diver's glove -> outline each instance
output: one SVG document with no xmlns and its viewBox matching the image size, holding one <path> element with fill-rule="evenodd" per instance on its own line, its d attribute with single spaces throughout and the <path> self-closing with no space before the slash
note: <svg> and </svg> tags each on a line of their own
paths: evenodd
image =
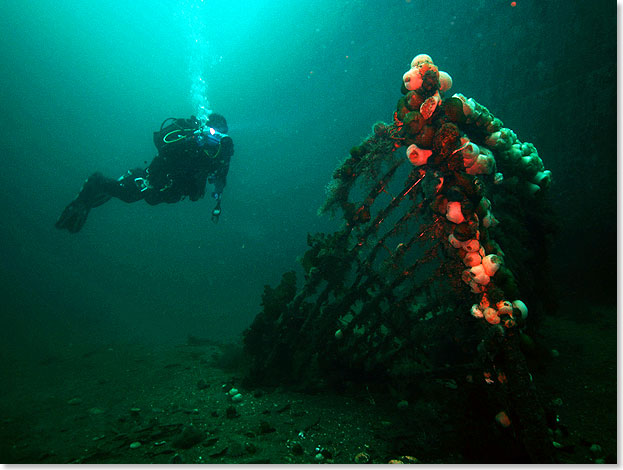
<svg viewBox="0 0 623 470">
<path fill-rule="evenodd" d="M 221 213 L 221 200 L 219 197 L 216 204 L 212 212 L 212 216 L 211 218 L 214 223 L 218 223 L 219 218 Z"/>
<path fill-rule="evenodd" d="M 79 198 L 76 198 L 67 206 L 55 224 L 56 228 L 61 229 L 66 229 L 71 233 L 75 233 L 79 232 L 86 221 L 90 210 L 90 208 L 84 201 Z"/>
</svg>

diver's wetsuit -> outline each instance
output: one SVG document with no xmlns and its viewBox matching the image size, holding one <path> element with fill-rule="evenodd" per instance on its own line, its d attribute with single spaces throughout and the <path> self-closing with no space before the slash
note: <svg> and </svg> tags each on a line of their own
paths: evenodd
<svg viewBox="0 0 623 470">
<path fill-rule="evenodd" d="M 186 197 L 193 201 L 197 201 L 205 195 L 206 183 L 214 184 L 213 198 L 218 201 L 212 216 L 217 218 L 220 213 L 220 199 L 225 186 L 230 160 L 234 150 L 232 139 L 225 134 L 215 133 L 218 137 L 203 138 L 203 134 L 194 133 L 199 128 L 199 124 L 192 116 L 191 119 L 177 119 L 166 128 L 154 133 L 154 141 L 159 152 L 148 167 L 132 169 L 118 179 L 108 178 L 97 172 L 88 178 L 77 196 L 65 209 L 56 223 L 56 228 L 65 229 L 73 233 L 79 232 L 86 220 L 90 209 L 106 202 L 113 197 L 129 203 L 143 199 L 150 205 L 177 202 Z"/>
</svg>

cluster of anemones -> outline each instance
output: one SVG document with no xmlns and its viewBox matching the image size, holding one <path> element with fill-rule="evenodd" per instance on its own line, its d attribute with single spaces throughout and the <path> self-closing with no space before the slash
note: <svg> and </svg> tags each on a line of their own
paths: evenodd
<svg viewBox="0 0 623 470">
<path fill-rule="evenodd" d="M 516 320 L 520 318 L 524 321 L 527 318 L 528 310 L 524 302 L 520 300 L 509 301 L 503 300 L 493 304 L 485 293 L 478 304 L 471 305 L 471 314 L 477 318 L 483 318 L 491 324 L 502 324 L 506 327 L 510 328 L 516 325 Z"/>
<path fill-rule="evenodd" d="M 513 327 L 519 318 L 525 319 L 528 310 L 521 300 L 499 300 L 493 304 L 487 295 L 487 288 L 492 278 L 503 263 L 503 252 L 489 236 L 487 231 L 499 223 L 491 210 L 491 202 L 486 197 L 482 197 L 477 176 L 491 178 L 494 184 L 500 184 L 505 177 L 498 170 L 497 158 L 504 169 L 517 178 L 532 195 L 547 188 L 551 181 L 551 172 L 545 169 L 533 144 L 520 142 L 513 130 L 503 127 L 503 123 L 475 100 L 457 94 L 444 101 L 441 94 L 452 86 L 452 79 L 446 72 L 440 72 L 428 55 L 420 54 L 413 59 L 410 70 L 403 75 L 404 96 L 398 103 L 396 119 L 404 125 L 407 145 L 406 156 L 414 166 L 428 166 L 441 175 L 441 182 L 437 189 L 438 193 L 431 207 L 455 226 L 447 239 L 466 266 L 461 277 L 473 293 L 481 294 L 480 302 L 472 307 L 471 314 L 490 323 Z M 445 189 L 442 193 L 444 171 L 454 172 L 452 180 L 459 180 L 463 182 Z M 481 243 L 481 231 L 484 235 L 489 254 Z M 475 136 L 477 143 L 470 139 L 471 134 Z"/>
<path fill-rule="evenodd" d="M 520 178 L 526 189 L 532 194 L 548 188 L 551 183 L 551 171 L 545 169 L 537 150 L 533 144 L 519 141 L 514 131 L 503 127 L 502 121 L 492 115 L 487 108 L 478 103 L 473 99 L 458 93 L 452 96 L 459 99 L 462 103 L 462 112 L 465 117 L 465 125 L 478 127 L 486 135 L 482 141 L 483 145 L 479 146 L 465 137 L 463 154 L 467 174 L 490 174 L 492 167 L 495 163 L 491 150 L 495 150 L 500 161 L 513 170 Z"/>
</svg>

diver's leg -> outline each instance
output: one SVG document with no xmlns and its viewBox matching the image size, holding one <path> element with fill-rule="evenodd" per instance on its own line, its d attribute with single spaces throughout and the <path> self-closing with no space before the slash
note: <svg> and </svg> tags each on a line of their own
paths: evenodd
<svg viewBox="0 0 623 470">
<path fill-rule="evenodd" d="M 146 169 L 137 168 L 129 171 L 114 183 L 109 185 L 108 191 L 112 196 L 120 199 L 125 202 L 134 202 L 143 199 L 150 205 L 155 205 L 163 203 L 172 203 L 177 202 L 182 199 L 183 195 L 179 188 L 167 178 L 168 184 L 164 185 L 162 178 L 154 177 L 154 172 Z"/>
<path fill-rule="evenodd" d="M 107 191 L 107 185 L 111 180 L 104 177 L 101 173 L 97 172 L 87 178 L 76 198 L 69 204 L 68 204 L 54 226 L 60 229 L 67 229 L 70 233 L 75 233 L 79 231 L 85 223 L 91 208 L 104 204 L 112 197 Z"/>
<path fill-rule="evenodd" d="M 140 168 L 136 168 L 131 170 L 116 180 L 110 181 L 107 184 L 107 190 L 110 195 L 127 203 L 135 202 L 145 198 L 146 193 L 149 191 L 150 187 L 149 181 L 147 179 L 147 173 L 145 169 Z"/>
<path fill-rule="evenodd" d="M 118 180 L 114 188 L 111 188 L 111 194 L 116 197 L 126 202 L 134 202 L 143 199 L 150 205 L 156 205 L 163 202 L 167 202 L 166 197 L 168 193 L 167 188 L 158 189 L 158 186 L 154 187 L 154 182 L 157 186 L 162 182 L 152 176 L 154 175 L 146 169 L 137 168 L 129 171 Z"/>
<path fill-rule="evenodd" d="M 177 188 L 173 187 L 169 187 L 169 188 L 158 190 L 154 188 L 150 188 L 150 190 L 145 192 L 145 196 L 144 198 L 147 203 L 151 205 L 156 205 L 162 203 L 174 203 L 178 202 L 182 199 L 183 195 Z"/>
<path fill-rule="evenodd" d="M 100 173 L 95 173 L 86 180 L 78 195 L 65 209 L 56 223 L 56 227 L 60 229 L 66 229 L 72 233 L 80 231 L 86 220 L 91 208 L 102 205 L 113 197 L 129 203 L 144 199 L 146 189 L 150 189 L 146 177 L 145 169 L 137 168 L 129 171 L 119 179 L 106 178 Z"/>
</svg>

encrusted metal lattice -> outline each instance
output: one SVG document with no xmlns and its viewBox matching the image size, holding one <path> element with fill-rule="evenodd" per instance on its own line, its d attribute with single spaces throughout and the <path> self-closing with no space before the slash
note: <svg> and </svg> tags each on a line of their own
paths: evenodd
<svg viewBox="0 0 623 470">
<path fill-rule="evenodd" d="M 552 178 L 532 144 L 522 142 L 483 106 L 461 95 L 442 97 L 452 84 L 449 75 L 439 71 L 429 56 L 418 55 L 403 78 L 403 93 L 391 124 L 376 122 L 370 135 L 335 170 L 326 201 L 319 212 L 342 216 L 343 224 L 335 233 L 308 235 L 309 250 L 300 258 L 305 278 L 302 286 L 297 289 L 295 272 L 285 273 L 278 288 L 265 287 L 263 309 L 245 335 L 245 345 L 252 362 L 250 373 L 255 380 L 292 383 L 339 382 L 347 379 L 382 380 L 394 387 L 411 388 L 425 377 L 465 380 L 465 376 L 496 384 L 501 402 L 507 401 L 523 426 L 524 442 L 536 459 L 548 459 L 543 436 L 542 411 L 530 395 L 529 373 L 517 343 L 520 330 L 528 328 L 526 303 L 531 309 L 531 320 L 542 312 L 546 286 L 546 249 L 549 232 L 545 195 Z"/>
</svg>

